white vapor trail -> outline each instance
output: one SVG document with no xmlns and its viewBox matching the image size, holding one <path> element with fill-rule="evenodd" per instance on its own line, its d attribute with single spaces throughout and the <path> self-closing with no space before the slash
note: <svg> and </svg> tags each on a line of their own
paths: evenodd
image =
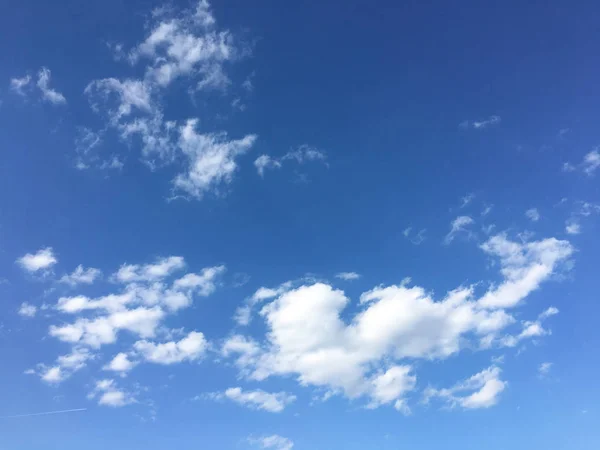
<svg viewBox="0 0 600 450">
<path fill-rule="evenodd" d="M 7 419 L 18 418 L 38 416 L 58 414 L 74 412 L 86 411 L 88 409 L 86 408 L 80 408 L 76 409 L 63 410 L 44 412 L 36 413 L 24 414 L 0 417 L 0 419 Z"/>
</svg>

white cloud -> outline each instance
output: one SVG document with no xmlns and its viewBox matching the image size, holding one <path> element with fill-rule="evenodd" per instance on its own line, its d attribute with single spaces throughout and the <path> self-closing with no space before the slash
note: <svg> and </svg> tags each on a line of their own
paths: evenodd
<svg viewBox="0 0 600 450">
<path fill-rule="evenodd" d="M 573 248 L 568 242 L 551 238 L 533 242 L 519 243 L 508 240 L 505 235 L 495 235 L 480 247 L 489 255 L 500 259 L 501 272 L 504 277 L 503 283 L 496 287 L 489 290 L 479 301 L 480 306 L 487 308 L 512 308 L 533 291 L 539 288 L 540 284 L 550 276 L 559 264 L 569 258 L 573 252 Z"/>
<path fill-rule="evenodd" d="M 452 221 L 451 225 L 451 229 L 449 233 L 445 236 L 444 243 L 447 245 L 451 243 L 455 238 L 459 234 L 466 233 L 470 238 L 471 232 L 466 227 L 473 224 L 474 220 L 468 216 L 458 216 Z"/>
<path fill-rule="evenodd" d="M 535 208 L 531 208 L 526 211 L 525 214 L 528 219 L 534 222 L 535 222 L 539 221 L 540 217 L 539 211 Z"/>
<path fill-rule="evenodd" d="M 48 269 L 58 262 L 55 256 L 51 247 L 46 247 L 48 248 L 41 249 L 35 254 L 28 253 L 16 261 L 23 269 L 31 273 L 39 271 Z"/>
<path fill-rule="evenodd" d="M 92 81 L 85 90 L 94 109 L 107 115 L 109 126 L 116 129 L 123 140 L 130 141 L 137 136 L 141 141 L 143 161 L 153 170 L 163 165 L 183 162 L 187 168 L 173 179 L 173 192 L 171 199 L 182 197 L 201 199 L 208 193 L 220 194 L 223 187 L 231 183 L 238 168 L 238 159 L 252 147 L 257 138 L 255 134 L 248 134 L 240 139 L 229 139 L 226 132 L 197 132 L 198 118 L 190 118 L 182 124 L 172 120 L 165 120 L 162 101 L 166 89 L 177 79 L 184 78 L 189 82 L 195 82 L 194 91 L 225 88 L 231 83 L 225 71 L 226 63 L 232 62 L 243 56 L 244 51 L 238 49 L 230 31 L 219 31 L 208 2 L 199 0 L 194 10 L 177 11 L 171 8 L 154 17 L 149 33 L 143 41 L 129 52 L 130 64 L 147 63 L 143 79 L 130 78 L 126 79 L 108 78 Z M 100 166 L 106 168 L 120 168 L 123 162 L 116 154 Z M 90 165 L 83 161 L 82 168 Z"/>
<path fill-rule="evenodd" d="M 50 70 L 43 66 L 38 73 L 38 78 L 37 85 L 40 90 L 42 94 L 42 98 L 47 101 L 53 104 L 57 105 L 66 103 L 66 100 L 63 94 L 49 87 L 50 82 L 51 74 Z"/>
<path fill-rule="evenodd" d="M 254 294 L 265 303 L 260 312 L 267 328 L 264 343 L 239 335 L 232 336 L 223 345 L 221 352 L 225 358 L 233 358 L 242 375 L 258 381 L 273 376 L 294 376 L 301 385 L 317 387 L 333 394 L 342 394 L 350 398 L 367 398 L 367 406 L 392 405 L 406 413 L 410 412 L 404 395 L 415 386 L 416 380 L 410 366 L 393 363 L 405 359 L 444 359 L 466 348 L 489 348 L 492 344 L 505 345 L 499 335 L 516 321 L 504 308 L 515 307 L 554 272 L 559 262 L 569 257 L 573 250 L 567 242 L 550 239 L 524 243 L 511 242 L 503 234 L 491 238 L 480 248 L 500 262 L 502 281 L 479 296 L 474 293 L 479 283 L 467 287 L 461 286 L 436 301 L 424 288 L 405 284 L 376 287 L 360 296 L 360 310 L 353 317 L 344 312 L 350 301 L 343 292 L 323 283 L 306 284 L 292 289 L 292 283 L 286 283 L 285 288 L 271 289 L 263 288 Z M 463 401 L 465 407 L 475 407 L 503 386 L 499 381 L 480 386 L 483 392 Z M 535 322 L 524 322 L 519 340 L 536 335 Z M 548 309 L 540 317 L 555 313 L 553 309 Z"/>
<path fill-rule="evenodd" d="M 585 173 L 589 175 L 593 175 L 600 166 L 600 152 L 597 148 L 585 155 L 583 162 L 583 169 Z"/>
<path fill-rule="evenodd" d="M 446 401 L 452 407 L 459 406 L 465 409 L 473 409 L 488 408 L 497 404 L 500 395 L 505 389 L 508 384 L 500 379 L 501 368 L 493 366 L 480 372 L 448 389 L 440 389 L 428 388 L 425 392 L 425 402 L 429 401 L 431 398 L 438 397 Z"/>
<path fill-rule="evenodd" d="M 286 406 L 297 400 L 295 396 L 284 392 L 272 393 L 266 392 L 262 390 L 244 391 L 239 387 L 234 387 L 226 390 L 222 393 L 211 394 L 210 397 L 216 399 L 227 399 L 252 409 L 261 410 L 274 413 L 278 413 L 284 410 Z"/>
<path fill-rule="evenodd" d="M 200 274 L 190 273 L 177 280 L 173 284 L 174 288 L 193 290 L 202 296 L 208 296 L 214 292 L 216 288 L 215 282 L 218 276 L 219 276 L 225 272 L 225 265 L 204 268 Z"/>
<path fill-rule="evenodd" d="M 166 365 L 178 363 L 185 361 L 193 361 L 202 357 L 207 350 L 208 344 L 202 333 L 198 332 L 190 332 L 186 337 L 177 342 L 172 341 L 164 343 L 156 343 L 145 341 L 139 341 L 134 344 L 134 350 L 144 359 L 149 362 Z"/>
<path fill-rule="evenodd" d="M 94 398 L 98 397 L 98 404 L 103 406 L 116 407 L 121 407 L 135 402 L 135 400 L 131 394 L 117 387 L 113 379 L 104 379 L 96 382 L 95 388 L 93 390 L 88 396 L 90 398 Z"/>
<path fill-rule="evenodd" d="M 360 274 L 359 274 L 355 272 L 341 272 L 337 274 L 336 273 L 335 277 L 343 280 L 348 281 L 356 280 L 360 278 Z"/>
<path fill-rule="evenodd" d="M 70 285 L 75 286 L 79 284 L 92 284 L 95 280 L 101 276 L 101 270 L 94 268 L 89 268 L 85 269 L 82 265 L 78 265 L 72 273 L 62 276 L 59 281 Z"/>
<path fill-rule="evenodd" d="M 464 129 L 484 129 L 500 124 L 501 119 L 498 115 L 493 115 L 486 119 L 476 121 L 472 121 L 466 120 L 460 123 L 460 127 Z"/>
<path fill-rule="evenodd" d="M 170 256 L 170 257 L 159 259 L 154 263 L 141 266 L 139 265 L 125 265 L 121 266 L 118 272 L 114 276 L 115 279 L 123 283 L 129 283 L 135 281 L 152 281 L 159 280 L 168 276 L 174 272 L 183 269 L 185 266 L 185 262 L 183 258 L 178 256 Z"/>
<path fill-rule="evenodd" d="M 288 161 L 293 161 L 299 164 L 312 161 L 318 161 L 325 162 L 326 158 L 326 154 L 324 152 L 306 144 L 303 144 L 297 148 L 288 152 L 279 158 L 275 158 L 265 154 L 259 156 L 254 162 L 255 168 L 256 166 L 259 175 L 264 176 L 265 169 L 280 169 Z"/>
<path fill-rule="evenodd" d="M 539 315 L 539 319 L 542 320 L 555 315 L 559 313 L 559 312 L 558 308 L 552 306 L 547 309 Z"/>
<path fill-rule="evenodd" d="M 581 227 L 578 221 L 574 219 L 569 219 L 571 220 L 568 220 L 565 226 L 565 232 L 570 235 L 577 235 L 581 233 Z"/>
<path fill-rule="evenodd" d="M 36 374 L 45 382 L 51 384 L 58 384 L 70 377 L 76 372 L 86 367 L 88 361 L 93 359 L 94 356 L 88 349 L 80 347 L 73 347 L 71 354 L 62 355 L 57 358 L 55 364 L 49 367 L 44 364 L 38 364 L 37 369 L 29 372 Z"/>
<path fill-rule="evenodd" d="M 249 442 L 263 449 L 272 450 L 293 450 L 294 444 L 290 439 L 277 435 L 270 435 L 257 438 L 249 438 Z"/>
<path fill-rule="evenodd" d="M 31 75 L 27 75 L 21 78 L 12 78 L 10 81 L 10 89 L 20 95 L 26 96 L 25 89 L 29 87 L 31 82 Z"/>
<path fill-rule="evenodd" d="M 187 172 L 179 175 L 174 180 L 174 186 L 178 189 L 191 196 L 200 199 L 206 192 L 217 189 L 220 185 L 230 183 L 237 168 L 236 158 L 247 152 L 253 145 L 257 138 L 256 135 L 248 135 L 238 140 L 228 140 L 225 133 L 218 133 L 200 134 L 196 132 L 197 119 L 190 119 L 180 129 L 179 146 L 188 159 L 189 164 Z"/>
<path fill-rule="evenodd" d="M 37 312 L 37 307 L 28 303 L 24 302 L 25 303 L 22 303 L 18 311 L 19 315 L 23 316 L 24 317 L 31 318 L 35 316 Z"/>
<path fill-rule="evenodd" d="M 276 288 L 272 288 L 260 287 L 250 298 L 246 299 L 243 305 L 237 308 L 233 319 L 240 325 L 245 326 L 249 324 L 252 318 L 252 309 L 258 304 L 264 301 L 275 297 L 291 289 L 293 283 L 290 281 L 282 284 Z"/>
<path fill-rule="evenodd" d="M 77 343 L 97 348 L 103 345 L 116 342 L 119 331 L 126 330 L 143 338 L 153 337 L 159 324 L 166 314 L 160 307 L 147 308 L 140 307 L 135 309 L 115 312 L 109 315 L 97 317 L 93 319 L 82 318 L 78 319 L 73 323 L 60 326 L 52 325 L 49 330 L 49 334 L 64 342 Z"/>
<path fill-rule="evenodd" d="M 269 155 L 263 154 L 258 157 L 254 162 L 254 164 L 260 176 L 264 176 L 265 169 L 281 168 L 282 165 L 280 161 L 277 160 L 270 157 Z"/>
<path fill-rule="evenodd" d="M 134 361 L 131 361 L 126 353 L 121 352 L 116 355 L 103 369 L 108 371 L 112 371 L 120 373 L 124 373 L 128 372 L 134 368 L 138 363 Z"/>
<path fill-rule="evenodd" d="M 549 362 L 544 362 L 542 363 L 541 363 L 538 369 L 538 372 L 541 378 L 548 375 L 553 365 L 553 363 Z"/>
</svg>

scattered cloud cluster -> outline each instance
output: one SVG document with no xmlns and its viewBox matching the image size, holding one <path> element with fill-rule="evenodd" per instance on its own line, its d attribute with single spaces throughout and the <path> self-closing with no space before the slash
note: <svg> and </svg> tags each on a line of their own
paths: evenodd
<svg viewBox="0 0 600 450">
<path fill-rule="evenodd" d="M 507 310 L 517 306 L 554 273 L 560 263 L 570 257 L 573 250 L 569 243 L 551 238 L 539 241 L 520 243 L 509 240 L 505 235 L 495 235 L 481 246 L 483 251 L 500 262 L 502 282 L 477 296 L 475 291 L 476 285 L 458 287 L 436 302 L 423 287 L 402 285 L 378 286 L 360 296 L 360 309 L 348 322 L 341 318 L 351 301 L 342 291 L 322 282 L 293 287 L 289 282 L 275 289 L 263 288 L 255 294 L 255 304 L 265 303 L 259 311 L 268 329 L 263 343 L 238 333 L 227 339 L 222 348 L 222 356 L 233 358 L 242 375 L 252 380 L 263 380 L 272 376 L 295 376 L 300 384 L 324 389 L 328 394 L 342 394 L 350 398 L 366 397 L 368 407 L 390 404 L 407 413 L 406 397 L 416 386 L 417 378 L 411 365 L 393 363 L 403 359 L 444 359 L 458 352 L 467 345 L 484 348 L 505 346 L 503 331 L 517 321 Z M 490 404 L 490 400 L 480 399 L 491 391 L 499 393 L 505 385 L 496 379 L 499 371 L 493 369 L 475 380 L 484 379 L 480 386 L 484 393 L 463 402 L 466 408 Z M 543 335 L 529 328 L 534 323 L 526 323 L 519 339 Z M 551 316 L 555 309 L 545 313 L 544 317 Z M 466 389 L 456 387 L 456 392 Z"/>
<path fill-rule="evenodd" d="M 265 171 L 269 169 L 281 169 L 285 163 L 289 161 L 295 162 L 298 164 L 302 164 L 306 162 L 317 161 L 325 162 L 327 154 L 315 148 L 305 144 L 303 144 L 296 149 L 290 151 L 279 158 L 275 158 L 265 154 L 260 155 L 254 162 L 256 168 L 258 173 L 261 177 L 264 176 Z"/>
<path fill-rule="evenodd" d="M 577 165 L 570 162 L 565 162 L 562 167 L 563 172 L 572 172 L 580 170 L 589 176 L 593 176 L 600 166 L 600 147 L 595 147 L 594 149 L 586 154 L 583 159 L 582 162 Z"/>
<path fill-rule="evenodd" d="M 119 352 L 103 369 L 124 375 L 142 362 L 167 365 L 202 359 L 208 348 L 208 343 L 202 333 L 193 330 L 176 341 L 172 339 L 172 335 L 183 333 L 178 330 L 169 330 L 161 324 L 167 316 L 190 306 L 196 298 L 209 296 L 214 292 L 226 267 L 222 266 L 207 267 L 198 273 L 189 272 L 177 277 L 173 276 L 187 265 L 182 257 L 170 256 L 148 264 L 123 264 L 110 278 L 117 289 L 112 293 L 98 297 L 79 295 L 60 297 L 53 309 L 66 317 L 75 317 L 74 321 L 51 325 L 49 329 L 49 335 L 72 346 L 71 356 L 59 357 L 54 365 L 49 367 L 41 363 L 35 372 L 45 381 L 59 383 L 86 365 L 86 361 L 94 358 L 96 350 L 105 345 L 117 342 L 123 332 L 138 338 L 128 352 Z M 100 273 L 95 269 L 85 269 L 80 265 L 73 273 L 63 277 L 59 280 L 75 287 L 79 285 L 93 282 Z M 168 341 L 156 341 L 160 336 L 168 337 Z M 109 398 L 117 394 L 109 394 Z"/>
<path fill-rule="evenodd" d="M 35 86 L 39 91 L 42 100 L 50 103 L 54 105 L 59 105 L 66 104 L 66 99 L 63 94 L 50 87 L 51 72 L 47 67 L 42 67 L 37 74 L 37 82 L 35 82 Z M 26 75 L 20 78 L 12 78 L 10 81 L 10 89 L 14 92 L 24 97 L 34 90 L 32 75 Z"/>
<path fill-rule="evenodd" d="M 231 84 L 225 66 L 244 56 L 244 50 L 237 45 L 230 30 L 220 30 L 207 0 L 199 0 L 194 9 L 177 12 L 172 9 L 154 17 L 146 38 L 127 52 L 122 49 L 132 67 L 142 66 L 143 76 L 137 77 L 96 79 L 89 83 L 85 90 L 93 109 L 106 118 L 108 128 L 114 129 L 124 141 L 138 140 L 141 144 L 143 160 L 152 168 L 183 161 L 185 168 L 172 180 L 174 196 L 202 199 L 209 192 L 218 193 L 231 182 L 238 167 L 238 159 L 252 148 L 257 138 L 255 134 L 248 134 L 239 139 L 230 139 L 225 131 L 199 131 L 200 119 L 193 117 L 181 122 L 165 119 L 162 99 L 166 91 L 179 79 L 193 84 L 193 93 L 226 88 Z M 100 133 L 86 130 L 76 143 L 78 168 L 98 167 L 97 148 L 101 142 Z M 115 156 L 99 164 L 105 168 L 120 168 L 123 162 Z"/>
</svg>

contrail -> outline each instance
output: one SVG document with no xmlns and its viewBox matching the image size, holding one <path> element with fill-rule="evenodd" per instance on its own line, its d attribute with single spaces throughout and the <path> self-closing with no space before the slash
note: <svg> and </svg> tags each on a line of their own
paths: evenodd
<svg viewBox="0 0 600 450">
<path fill-rule="evenodd" d="M 7 419 L 18 418 L 38 416 L 58 414 L 74 412 L 86 411 L 88 409 L 86 408 L 79 408 L 77 409 L 62 410 L 36 413 L 26 414 L 7 416 L 0 417 L 0 419 Z"/>
</svg>

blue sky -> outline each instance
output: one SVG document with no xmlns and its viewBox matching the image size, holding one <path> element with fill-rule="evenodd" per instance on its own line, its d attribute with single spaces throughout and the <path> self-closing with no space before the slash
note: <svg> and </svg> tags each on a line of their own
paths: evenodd
<svg viewBox="0 0 600 450">
<path fill-rule="evenodd" d="M 0 19 L 4 64 L 0 65 L 0 241 L 0 432 L 5 448 L 26 450 L 58 445 L 65 450 L 84 448 L 353 449 L 445 448 L 454 449 L 598 448 L 598 376 L 597 290 L 600 154 L 598 128 L 597 6 L 556 1 L 545 4 L 466 2 L 278 2 L 274 1 L 64 2 L 6 1 Z"/>
</svg>

